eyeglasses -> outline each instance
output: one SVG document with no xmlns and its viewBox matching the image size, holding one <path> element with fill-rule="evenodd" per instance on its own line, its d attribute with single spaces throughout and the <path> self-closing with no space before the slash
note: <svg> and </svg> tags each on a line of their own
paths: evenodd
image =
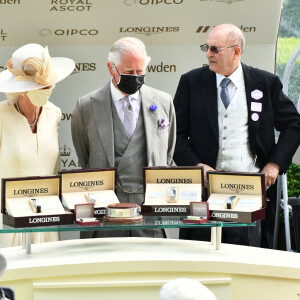
<svg viewBox="0 0 300 300">
<path fill-rule="evenodd" d="M 200 49 L 204 52 L 206 52 L 210 49 L 211 52 L 215 54 L 218 54 L 220 50 L 222 50 L 228 48 L 239 47 L 239 45 L 234 45 L 226 47 L 220 48 L 219 48 L 215 46 L 210 46 L 210 47 L 206 44 L 202 44 L 204 45 L 200 45 Z"/>
</svg>

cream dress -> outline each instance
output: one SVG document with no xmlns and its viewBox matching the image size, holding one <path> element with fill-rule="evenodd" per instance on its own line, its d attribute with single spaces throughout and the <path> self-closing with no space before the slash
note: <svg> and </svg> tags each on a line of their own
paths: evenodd
<svg viewBox="0 0 300 300">
<path fill-rule="evenodd" d="M 43 106 L 37 125 L 37 133 L 32 133 L 31 129 L 27 120 L 24 116 L 17 111 L 14 105 L 7 101 L 0 101 L 0 178 L 31 176 L 45 176 L 57 173 L 59 166 L 59 153 L 58 130 L 61 117 L 61 113 L 60 109 L 50 102 Z M 21 245 L 22 241 L 22 233 L 4 233 L 0 235 L 0 247 L 5 247 Z M 48 232 L 46 233 L 31 233 L 31 243 L 37 243 L 60 240 L 57 232 Z"/>
</svg>

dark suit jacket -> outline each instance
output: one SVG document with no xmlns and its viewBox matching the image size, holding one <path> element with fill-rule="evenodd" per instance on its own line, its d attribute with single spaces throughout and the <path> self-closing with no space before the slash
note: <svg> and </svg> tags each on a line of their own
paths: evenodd
<svg viewBox="0 0 300 300">
<path fill-rule="evenodd" d="M 278 77 L 268 72 L 261 70 L 242 64 L 244 76 L 248 110 L 248 119 L 249 141 L 252 153 L 257 157 L 257 163 L 261 169 L 269 162 L 274 162 L 280 166 L 280 171 L 285 173 L 300 142 L 300 116 L 297 112 L 294 105 L 282 92 L 282 85 Z M 216 74 L 207 67 L 202 67 L 191 71 L 181 76 L 174 100 L 177 122 L 177 139 L 174 156 L 174 159 L 177 165 L 193 166 L 200 162 L 215 168 L 219 148 L 218 113 L 216 78 Z M 259 116 L 258 122 L 251 119 L 251 102 L 258 102 L 262 103 L 262 112 L 257 112 Z M 258 100 L 251 99 L 251 92 L 255 90 L 259 90 L 263 93 L 263 97 Z M 277 144 L 275 144 L 275 139 L 274 128 L 281 132 Z"/>
</svg>

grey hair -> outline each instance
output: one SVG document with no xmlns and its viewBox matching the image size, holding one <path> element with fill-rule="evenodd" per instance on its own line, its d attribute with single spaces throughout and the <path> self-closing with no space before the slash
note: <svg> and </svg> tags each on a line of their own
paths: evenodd
<svg viewBox="0 0 300 300">
<path fill-rule="evenodd" d="M 108 54 L 108 61 L 112 63 L 113 65 L 117 66 L 120 64 L 122 55 L 126 54 L 130 54 L 134 52 L 135 51 L 139 51 L 139 52 L 144 54 L 146 66 L 148 65 L 151 59 L 151 57 L 147 55 L 146 48 L 143 42 L 140 40 L 136 38 L 132 37 L 125 37 L 116 41 L 113 45 Z"/>
<path fill-rule="evenodd" d="M 10 104 L 15 104 L 20 96 L 21 96 L 25 93 L 27 92 L 16 92 L 14 93 L 5 93 L 7 100 Z"/>
</svg>

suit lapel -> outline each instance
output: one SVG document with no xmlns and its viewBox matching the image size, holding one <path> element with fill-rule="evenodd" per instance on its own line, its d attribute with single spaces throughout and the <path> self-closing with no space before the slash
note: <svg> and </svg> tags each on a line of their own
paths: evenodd
<svg viewBox="0 0 300 300">
<path fill-rule="evenodd" d="M 110 82 L 102 88 L 96 96 L 92 98 L 92 103 L 94 115 L 95 120 L 97 128 L 102 144 L 104 150 L 108 161 L 110 166 L 114 168 L 114 146 L 113 131 L 112 108 L 112 102 L 110 90 Z"/>
<path fill-rule="evenodd" d="M 203 99 L 204 107 L 205 105 L 207 112 L 208 117 L 209 115 L 209 123 L 212 129 L 212 131 L 217 143 L 219 143 L 218 114 L 218 101 L 217 94 L 216 81 L 216 77 L 215 73 L 208 70 L 203 75 L 202 79 L 204 80 L 205 84 L 205 86 L 199 86 L 201 97 Z"/>
<path fill-rule="evenodd" d="M 141 88 L 142 106 L 141 108 L 143 113 L 146 138 L 147 152 L 147 163 L 149 166 L 149 161 L 152 153 L 155 142 L 156 134 L 157 136 L 158 124 L 158 110 L 162 108 L 159 107 L 159 102 L 157 96 L 152 94 L 147 87 L 148 86 L 144 86 Z M 150 105 L 156 105 L 157 109 L 155 110 L 150 110 Z"/>
</svg>

